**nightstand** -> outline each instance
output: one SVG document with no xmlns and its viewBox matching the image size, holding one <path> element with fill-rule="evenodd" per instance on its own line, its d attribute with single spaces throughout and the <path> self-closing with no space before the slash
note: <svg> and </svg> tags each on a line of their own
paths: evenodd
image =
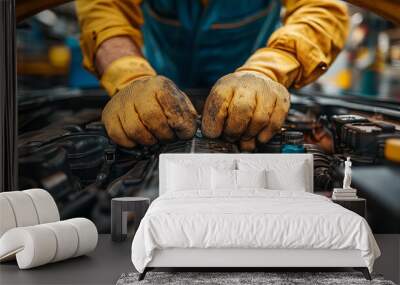
<svg viewBox="0 0 400 285">
<path fill-rule="evenodd" d="M 351 199 L 332 199 L 333 202 L 340 205 L 345 208 L 354 212 L 365 218 L 366 218 L 366 199 L 362 198 L 355 198 Z"/>
<path fill-rule="evenodd" d="M 127 226 L 128 220 L 128 214 L 129 212 L 133 214 L 134 222 L 134 231 L 136 232 L 141 220 L 144 216 L 150 204 L 150 199 L 142 197 L 122 197 L 118 198 L 113 198 L 111 202 L 111 232 L 112 240 L 118 242 L 123 241 L 127 238 L 128 232 Z"/>
</svg>

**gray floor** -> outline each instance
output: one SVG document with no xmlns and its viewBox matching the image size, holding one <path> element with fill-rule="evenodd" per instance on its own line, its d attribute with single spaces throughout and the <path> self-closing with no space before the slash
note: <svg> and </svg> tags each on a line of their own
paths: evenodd
<svg viewBox="0 0 400 285">
<path fill-rule="evenodd" d="M 99 243 L 95 251 L 89 255 L 44 266 L 28 270 L 19 270 L 15 262 L 4 263 L 0 265 L 0 285 L 19 284 L 115 284 L 122 273 L 133 272 L 134 268 L 130 259 L 130 253 L 131 239 L 124 242 L 118 243 L 112 242 L 109 235 L 100 235 L 99 239 Z M 382 252 L 382 256 L 376 261 L 374 272 L 384 275 L 385 279 L 391 280 L 400 284 L 400 235 L 375 235 L 376 239 Z"/>
<path fill-rule="evenodd" d="M 119 243 L 112 242 L 109 235 L 100 235 L 98 245 L 95 251 L 87 256 L 84 256 L 28 270 L 19 270 L 15 262 L 4 263 L 0 265 L 0 285 L 19 284 L 115 284 L 122 273 L 135 270 L 130 259 L 130 254 L 131 240 Z"/>
</svg>

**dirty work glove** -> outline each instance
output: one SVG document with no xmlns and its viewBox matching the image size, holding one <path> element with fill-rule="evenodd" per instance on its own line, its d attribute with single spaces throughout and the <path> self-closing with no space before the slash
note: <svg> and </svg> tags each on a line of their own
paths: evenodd
<svg viewBox="0 0 400 285">
<path fill-rule="evenodd" d="M 159 141 L 164 142 L 173 140 L 177 138 L 184 139 L 188 139 L 193 137 L 197 129 L 196 122 L 197 114 L 192 104 L 187 96 L 180 90 L 176 86 L 172 81 L 165 77 L 156 75 L 154 71 L 144 59 L 139 57 L 129 57 L 129 61 L 123 58 L 116 60 L 105 72 L 101 80 L 102 84 L 109 92 L 112 97 L 105 107 L 102 114 L 102 119 L 108 134 L 116 143 L 125 147 L 133 147 L 138 144 L 145 145 L 152 145 Z M 114 96 L 111 92 L 115 92 Z"/>
<path fill-rule="evenodd" d="M 261 142 L 266 142 L 280 129 L 284 122 L 290 106 L 290 96 L 285 86 L 271 79 L 265 75 L 257 72 L 245 71 L 238 71 L 227 75 L 218 80 L 212 89 L 206 101 L 203 113 L 202 126 L 202 132 L 206 137 L 215 138 L 221 135 L 230 141 L 240 141 L 241 150 L 249 151 L 255 149 L 256 137 Z"/>
</svg>

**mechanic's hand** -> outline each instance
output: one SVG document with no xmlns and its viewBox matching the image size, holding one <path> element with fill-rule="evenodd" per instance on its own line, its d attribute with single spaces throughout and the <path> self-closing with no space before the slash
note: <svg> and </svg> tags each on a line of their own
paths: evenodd
<svg viewBox="0 0 400 285">
<path fill-rule="evenodd" d="M 151 145 L 160 141 L 164 142 L 173 140 L 177 137 L 181 139 L 189 139 L 193 137 L 197 129 L 196 122 L 197 114 L 192 104 L 187 96 L 180 90 L 176 86 L 172 81 L 165 77 L 161 76 L 148 76 L 137 79 L 130 83 L 115 94 L 107 104 L 104 109 L 102 115 L 102 119 L 108 134 L 116 143 L 125 147 L 133 147 L 138 144 L 147 145 Z"/>
<path fill-rule="evenodd" d="M 202 126 L 202 133 L 209 138 L 215 138 L 223 135 L 227 140 L 234 141 L 240 140 L 241 149 L 249 151 L 254 149 L 256 144 L 255 140 L 256 136 L 260 142 L 266 142 L 280 129 L 284 122 L 290 106 L 290 96 L 286 88 L 279 83 L 260 73 L 243 71 L 239 71 L 225 76 L 218 80 L 212 89 L 206 101 L 203 113 Z"/>
</svg>

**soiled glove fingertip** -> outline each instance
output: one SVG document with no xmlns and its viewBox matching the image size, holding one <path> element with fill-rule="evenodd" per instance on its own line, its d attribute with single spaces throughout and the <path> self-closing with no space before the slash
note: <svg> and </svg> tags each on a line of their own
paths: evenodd
<svg viewBox="0 0 400 285">
<path fill-rule="evenodd" d="M 191 121 L 193 122 L 189 122 L 186 124 L 188 125 L 183 128 L 176 128 L 174 129 L 178 137 L 185 140 L 193 138 L 195 136 L 197 129 L 197 124 L 196 120 Z"/>
<path fill-rule="evenodd" d="M 267 142 L 273 137 L 273 133 L 271 132 L 263 131 L 259 133 L 257 137 L 258 141 L 262 143 L 266 143 Z"/>
<path fill-rule="evenodd" d="M 246 152 L 250 152 L 254 151 L 256 147 L 256 143 L 255 138 L 252 138 L 248 140 L 241 140 L 240 143 L 240 148 L 241 150 Z"/>
<path fill-rule="evenodd" d="M 202 125 L 201 131 L 202 129 L 202 133 L 205 137 L 213 139 L 218 138 L 220 136 L 221 132 L 219 132 L 216 130 L 215 129 L 204 126 L 204 122 Z"/>
</svg>

